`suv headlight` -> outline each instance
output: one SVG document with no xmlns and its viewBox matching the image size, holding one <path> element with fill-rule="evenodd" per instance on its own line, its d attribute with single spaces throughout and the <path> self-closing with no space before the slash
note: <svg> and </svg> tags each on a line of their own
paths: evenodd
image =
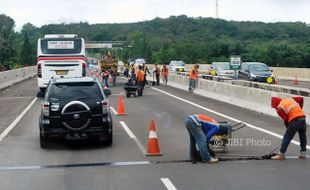
<svg viewBox="0 0 310 190">
<path fill-rule="evenodd" d="M 258 76 L 252 73 L 250 73 L 251 78 L 256 78 Z"/>
</svg>

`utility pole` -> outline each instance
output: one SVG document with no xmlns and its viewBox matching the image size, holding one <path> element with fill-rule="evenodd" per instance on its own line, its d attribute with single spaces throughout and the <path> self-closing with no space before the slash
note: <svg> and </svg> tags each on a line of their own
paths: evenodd
<svg viewBox="0 0 310 190">
<path fill-rule="evenodd" d="M 218 12 L 218 5 L 219 7 L 218 2 L 218 0 L 216 0 L 216 19 L 220 18 L 219 17 Z"/>
</svg>

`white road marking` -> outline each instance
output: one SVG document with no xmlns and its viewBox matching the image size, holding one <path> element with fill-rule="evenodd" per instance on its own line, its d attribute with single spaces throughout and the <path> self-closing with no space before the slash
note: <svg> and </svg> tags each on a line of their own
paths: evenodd
<svg viewBox="0 0 310 190">
<path fill-rule="evenodd" d="M 120 123 L 125 131 L 126 131 L 130 138 L 132 138 L 132 139 L 136 138 L 136 137 L 129 128 L 124 121 L 120 121 Z"/>
<path fill-rule="evenodd" d="M 9 132 L 14 128 L 27 112 L 33 105 L 36 101 L 38 99 L 37 97 L 32 100 L 32 101 L 23 111 L 8 127 L 1 133 L 0 138 L 0 142 L 4 139 Z"/>
<path fill-rule="evenodd" d="M 120 123 L 123 128 L 129 136 L 130 138 L 134 140 L 136 144 L 141 151 L 144 156 L 146 152 L 146 150 L 145 148 L 141 143 L 132 132 L 129 128 L 124 121 L 120 121 Z"/>
<path fill-rule="evenodd" d="M 110 107 L 111 111 L 115 114 L 113 115 L 117 115 L 117 111 L 112 107 Z"/>
<path fill-rule="evenodd" d="M 151 88 L 157 91 L 161 92 L 167 95 L 177 99 L 181 101 L 185 102 L 199 108 L 217 115 L 223 117 L 227 119 L 235 122 L 238 123 L 242 122 L 248 126 L 246 127 L 249 127 L 256 130 L 263 132 L 278 138 L 281 139 L 284 137 L 281 135 L 268 130 L 255 126 L 249 123 L 247 123 L 232 117 L 215 111 L 204 107 L 202 106 L 185 99 L 182 98 L 169 93 L 159 89 L 153 87 Z M 293 140 L 290 142 L 292 143 L 299 146 L 300 144 L 300 142 Z M 308 145 L 307 144 L 307 149 L 310 150 L 310 146 Z"/>
<path fill-rule="evenodd" d="M 169 179 L 170 178 L 161 178 L 161 180 L 168 190 L 178 190 L 176 188 Z"/>
</svg>

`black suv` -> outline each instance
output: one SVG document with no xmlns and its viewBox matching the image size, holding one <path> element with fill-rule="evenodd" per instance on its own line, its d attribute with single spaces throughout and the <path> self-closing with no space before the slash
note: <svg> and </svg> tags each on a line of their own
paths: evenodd
<svg viewBox="0 0 310 190">
<path fill-rule="evenodd" d="M 75 140 L 96 139 L 101 143 L 103 142 L 111 146 L 112 143 L 112 120 L 108 102 L 106 96 L 111 94 L 111 89 L 103 89 L 98 80 L 88 77 L 84 77 L 82 78 L 68 78 L 52 79 L 49 84 L 44 98 L 42 102 L 41 113 L 39 120 L 40 136 L 40 144 L 41 148 L 48 148 L 50 145 L 50 140 L 55 139 Z"/>
</svg>

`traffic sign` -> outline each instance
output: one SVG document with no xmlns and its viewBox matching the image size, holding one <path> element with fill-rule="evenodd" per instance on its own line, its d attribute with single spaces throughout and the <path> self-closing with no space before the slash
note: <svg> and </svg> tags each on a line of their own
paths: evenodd
<svg viewBox="0 0 310 190">
<path fill-rule="evenodd" d="M 230 56 L 230 69 L 233 70 L 240 70 L 241 62 L 241 56 L 237 55 L 232 55 L 234 56 Z"/>
</svg>

